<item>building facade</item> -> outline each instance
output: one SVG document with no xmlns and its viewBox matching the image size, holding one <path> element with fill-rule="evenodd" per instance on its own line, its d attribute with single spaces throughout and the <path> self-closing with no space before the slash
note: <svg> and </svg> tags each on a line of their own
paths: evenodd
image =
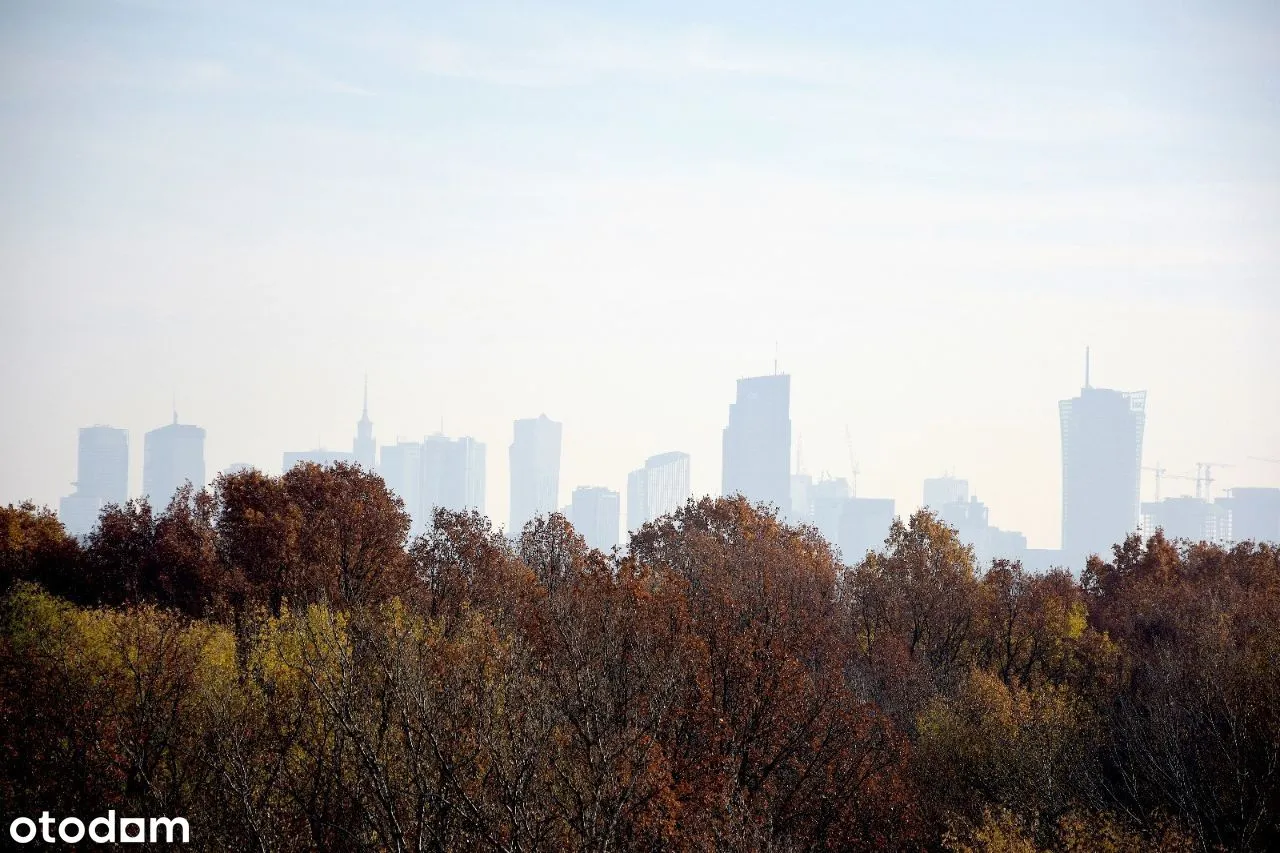
<svg viewBox="0 0 1280 853">
<path fill-rule="evenodd" d="M 429 520 L 424 517 L 422 506 L 422 477 L 423 443 L 410 441 L 398 441 L 394 444 L 381 446 L 378 471 L 388 489 L 401 498 L 411 519 L 410 536 L 416 536 L 423 532 Z"/>
<path fill-rule="evenodd" d="M 627 527 L 629 531 L 634 531 L 647 522 L 670 513 L 683 506 L 692 494 L 690 475 L 690 457 L 687 453 L 673 451 L 649 457 L 644 466 L 628 474 L 627 499 Z"/>
<path fill-rule="evenodd" d="M 936 513 L 947 504 L 967 502 L 969 498 L 968 481 L 950 476 L 935 478 L 928 478 L 924 480 L 923 491 L 923 506 L 931 509 Z"/>
<path fill-rule="evenodd" d="M 1062 550 L 1071 564 L 1081 566 L 1090 554 L 1110 555 L 1110 548 L 1138 529 L 1140 502 L 1139 494 L 1146 393 L 1094 388 L 1088 385 L 1086 371 L 1086 384 L 1079 396 L 1060 402 L 1063 486 L 1062 497 Z"/>
<path fill-rule="evenodd" d="M 838 544 L 845 562 L 852 564 L 862 560 L 868 551 L 881 549 L 889 534 L 895 515 L 895 503 L 893 499 L 868 498 L 850 498 L 844 502 L 840 520 Z"/>
<path fill-rule="evenodd" d="M 838 544 L 840 537 L 840 526 L 846 503 L 851 497 L 849 482 L 844 478 L 825 478 L 813 483 L 810 493 L 811 516 L 809 520 L 813 525 L 829 543 Z"/>
<path fill-rule="evenodd" d="M 1162 530 L 1167 539 L 1200 542 L 1224 543 L 1231 538 L 1230 515 L 1225 501 L 1211 502 L 1200 497 L 1183 496 L 1168 498 L 1155 502 L 1142 502 L 1141 507 L 1142 518 L 1141 531 L 1145 537 L 1152 535 L 1158 530 Z M 1109 553 L 1102 555 L 1110 558 Z"/>
<path fill-rule="evenodd" d="M 178 423 L 176 412 L 173 423 L 148 432 L 144 438 L 143 492 L 155 510 L 163 510 L 181 486 L 189 482 L 197 489 L 203 489 L 206 484 L 204 453 L 205 430 L 197 426 Z"/>
<path fill-rule="evenodd" d="M 438 433 L 429 437 L 423 442 L 421 474 L 422 480 L 421 491 L 424 515 L 430 515 L 436 507 L 455 511 L 474 510 L 483 513 L 485 509 L 485 480 L 486 474 L 485 445 L 470 437 L 450 438 Z"/>
<path fill-rule="evenodd" d="M 96 524 L 101 508 L 108 504 L 122 505 L 128 500 L 128 434 L 126 430 L 99 425 L 79 429 L 77 456 L 77 477 L 73 494 L 61 499 L 59 506 L 59 517 L 69 534 L 80 536 L 88 534 Z"/>
<path fill-rule="evenodd" d="M 1218 501 L 1226 504 L 1230 513 L 1230 537 L 1232 541 L 1241 542 L 1246 541 L 1280 543 L 1280 488 L 1238 487 L 1230 490 L 1229 497 Z"/>
<path fill-rule="evenodd" d="M 589 546 L 607 553 L 619 544 L 620 497 L 618 492 L 602 487 L 589 487 L 583 486 L 573 491 L 567 516 L 574 527 L 584 538 Z"/>
<path fill-rule="evenodd" d="M 536 516 L 556 512 L 559 506 L 558 492 L 562 434 L 562 423 L 551 420 L 544 414 L 536 418 L 515 420 L 513 428 L 513 440 L 509 450 L 510 474 L 510 501 L 507 533 L 517 537 L 525 524 Z"/>
<path fill-rule="evenodd" d="M 774 505 L 785 518 L 790 512 L 791 469 L 791 423 L 789 415 L 790 376 L 785 373 L 737 380 L 737 400 L 730 405 L 728 425 L 724 428 L 722 442 L 722 494 L 726 496 L 741 494 L 750 500 Z"/>
</svg>

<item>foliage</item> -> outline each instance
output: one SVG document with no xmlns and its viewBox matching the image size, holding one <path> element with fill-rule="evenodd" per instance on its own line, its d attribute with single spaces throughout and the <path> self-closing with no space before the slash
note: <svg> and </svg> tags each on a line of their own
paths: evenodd
<svg viewBox="0 0 1280 853">
<path fill-rule="evenodd" d="M 1224 548 L 1131 538 L 1081 573 L 1028 574 L 1015 562 L 978 566 L 952 530 L 925 511 L 893 524 L 883 548 L 846 567 L 813 529 L 791 527 L 741 498 L 694 501 L 634 533 L 626 554 L 593 552 L 562 516 L 540 517 L 511 539 L 478 514 L 438 510 L 427 533 L 408 543 L 405 510 L 377 477 L 352 466 L 302 466 L 279 478 L 250 471 L 220 478 L 209 491 L 181 490 L 160 513 L 142 501 L 107 507 L 83 544 L 65 535 L 53 514 L 28 504 L 0 509 L 0 750 L 0 805 L 6 813 L 185 815 L 200 850 L 821 850 L 898 849 L 1038 851 L 1263 850 L 1280 846 L 1280 553 L 1267 544 Z"/>
</svg>

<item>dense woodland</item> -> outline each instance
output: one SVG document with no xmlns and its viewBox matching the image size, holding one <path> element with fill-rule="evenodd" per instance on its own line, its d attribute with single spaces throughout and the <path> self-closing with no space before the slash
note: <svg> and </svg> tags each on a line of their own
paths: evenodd
<svg viewBox="0 0 1280 853">
<path fill-rule="evenodd" d="M 406 511 L 378 477 L 356 467 L 303 465 L 275 478 L 252 470 L 220 477 L 208 491 L 182 490 L 164 510 L 139 502 L 109 507 L 83 544 L 67 536 L 53 514 L 28 504 L 0 509 L 0 815 L 128 815 L 187 816 L 196 848 L 211 850 L 729 850 L 1179 851 L 1280 849 L 1280 554 L 1274 545 L 1214 546 L 1132 538 L 1071 573 L 1026 573 L 1016 562 L 977 566 L 954 532 L 924 510 L 892 527 L 881 551 L 842 558 L 812 529 L 790 527 L 742 499 L 702 499 L 633 533 L 626 555 L 594 552 L 559 514 L 531 522 L 513 543 L 480 515 L 437 511 L 429 533 L 409 542 Z"/>
</svg>

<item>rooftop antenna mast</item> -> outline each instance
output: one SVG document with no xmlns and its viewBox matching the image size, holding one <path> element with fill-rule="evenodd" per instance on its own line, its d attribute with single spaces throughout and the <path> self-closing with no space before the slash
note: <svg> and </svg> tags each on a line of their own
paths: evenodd
<svg viewBox="0 0 1280 853">
<path fill-rule="evenodd" d="M 176 389 L 172 394 L 171 404 L 172 412 L 173 424 L 178 424 L 178 415 L 176 407 Z"/>
<path fill-rule="evenodd" d="M 774 375 L 778 375 L 778 358 L 779 346 L 777 341 L 775 341 L 775 347 L 774 370 Z"/>
<path fill-rule="evenodd" d="M 1086 389 L 1090 388 L 1090 350 L 1089 346 L 1086 346 L 1085 363 L 1085 375 L 1084 386 Z"/>
</svg>

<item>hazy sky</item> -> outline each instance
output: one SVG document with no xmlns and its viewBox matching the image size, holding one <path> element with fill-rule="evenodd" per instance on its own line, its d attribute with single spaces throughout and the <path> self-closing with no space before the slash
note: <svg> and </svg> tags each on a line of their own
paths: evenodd
<svg viewBox="0 0 1280 853">
<path fill-rule="evenodd" d="M 350 449 L 366 370 L 377 438 L 418 438 L 440 427 L 488 443 L 488 512 L 505 523 L 511 420 L 545 413 L 565 424 L 560 502 L 582 483 L 625 489 L 626 472 L 657 451 L 689 451 L 696 492 L 719 490 L 721 433 L 737 377 L 772 372 L 775 347 L 793 380 L 792 418 L 809 472 L 847 476 L 846 424 L 861 468 L 860 495 L 896 497 L 900 513 L 920 503 L 922 479 L 952 469 L 990 506 L 992 524 L 1025 531 L 1033 548 L 1058 546 L 1061 478 L 1057 400 L 1079 392 L 1085 344 L 1092 345 L 1094 385 L 1149 391 L 1145 463 L 1190 473 L 1198 460 L 1230 462 L 1216 485 L 1280 485 L 1280 468 L 1247 457 L 1280 457 L 1280 5 L 1264 2 L 863 3 L 723 2 L 398 4 L 0 0 L 0 499 L 55 503 L 75 478 L 76 428 L 98 422 L 130 429 L 133 493 L 140 491 L 143 432 L 168 421 L 174 391 L 182 420 L 206 427 L 209 475 L 235 461 L 278 471 L 284 449 Z M 1165 494 L 1190 491 L 1190 481 L 1167 481 Z"/>
</svg>

